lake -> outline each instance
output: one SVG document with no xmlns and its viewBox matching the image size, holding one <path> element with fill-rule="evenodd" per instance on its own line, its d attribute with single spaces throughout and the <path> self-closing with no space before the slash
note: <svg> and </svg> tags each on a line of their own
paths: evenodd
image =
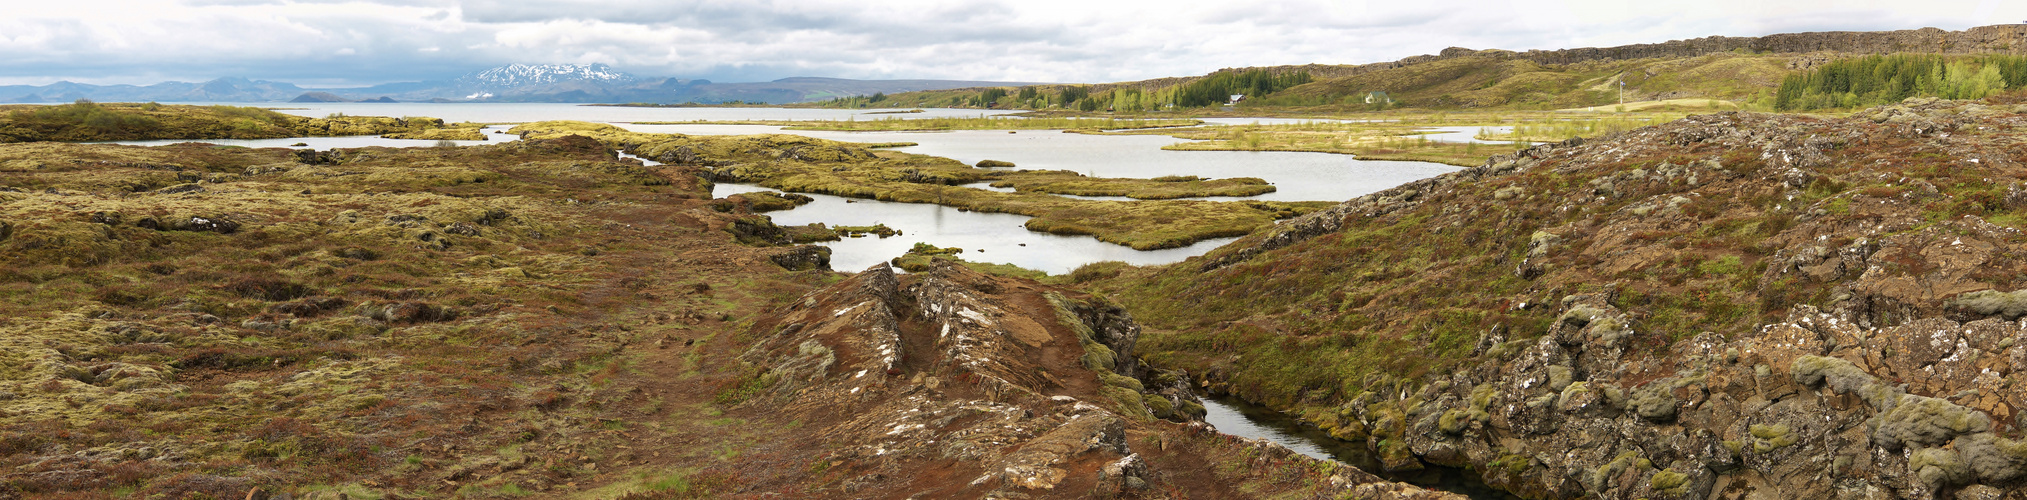
<svg viewBox="0 0 2027 500">
<path fill-rule="evenodd" d="M 1348 155 L 1298 152 L 1172 151 L 1159 148 L 1188 140 L 1156 135 L 1098 135 L 1028 130 L 1013 131 L 881 132 L 786 131 L 779 127 L 748 125 L 645 125 L 621 123 L 622 127 L 641 132 L 723 135 L 784 133 L 851 142 L 914 142 L 920 145 L 895 150 L 951 158 L 971 165 L 986 159 L 1014 162 L 1020 170 L 1068 170 L 1095 177 L 1153 178 L 1168 175 L 1195 175 L 1209 178 L 1258 177 L 1276 186 L 1277 191 L 1247 199 L 1282 201 L 1341 201 L 1458 169 L 1453 166 L 1415 161 L 1360 160 Z"/>
<path fill-rule="evenodd" d="M 283 113 L 320 119 L 333 113 L 360 116 L 427 116 L 454 122 L 516 123 L 552 120 L 576 120 L 596 122 L 777 120 L 868 120 L 895 117 L 911 119 L 949 117 L 972 117 L 1008 114 L 1016 111 L 938 108 L 923 108 L 923 113 L 878 113 L 894 110 L 742 107 L 738 108 L 661 108 L 614 106 L 590 106 L 562 103 L 271 103 L 259 105 Z M 246 105 L 242 103 L 218 103 L 229 105 Z"/>
</svg>

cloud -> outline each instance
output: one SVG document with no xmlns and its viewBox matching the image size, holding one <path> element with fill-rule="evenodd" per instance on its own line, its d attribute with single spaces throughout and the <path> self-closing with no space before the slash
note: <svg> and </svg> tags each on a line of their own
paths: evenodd
<svg viewBox="0 0 2027 500">
<path fill-rule="evenodd" d="M 507 63 L 605 63 L 633 73 L 737 81 L 768 80 L 791 76 L 976 79 L 1097 82 L 1199 74 L 1226 67 L 1314 63 L 1342 64 L 1387 61 L 1455 46 L 1520 50 L 1647 43 L 1714 35 L 1749 36 L 1798 31 L 1911 29 L 1929 25 L 1949 29 L 2027 19 L 2027 5 L 1991 0 L 1788 2 L 1733 0 L 1399 2 L 1346 0 L 1085 2 L 1062 0 L 849 1 L 779 0 L 732 2 L 625 0 L 553 0 L 542 2 L 439 0 L 190 0 L 173 3 L 127 0 L 77 0 L 14 5 L 0 23 L 0 83 L 46 83 L 60 79 L 100 83 L 153 83 L 155 79 L 205 80 L 222 76 L 363 84 L 447 78 Z"/>
</svg>

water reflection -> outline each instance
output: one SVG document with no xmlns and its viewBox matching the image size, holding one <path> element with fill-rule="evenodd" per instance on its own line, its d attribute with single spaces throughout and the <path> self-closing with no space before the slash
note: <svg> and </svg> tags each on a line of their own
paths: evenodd
<svg viewBox="0 0 2027 500">
<path fill-rule="evenodd" d="M 1061 275 L 1090 262 L 1121 261 L 1137 265 L 1158 265 L 1182 261 L 1238 239 L 1228 238 L 1206 240 L 1187 247 L 1147 251 L 1101 242 L 1089 236 L 1067 236 L 1028 231 L 1023 224 L 1031 217 L 1012 214 L 971 212 L 933 204 L 900 203 L 809 194 L 815 201 L 797 209 L 767 213 L 779 225 L 799 225 L 821 222 L 829 225 L 868 226 L 882 223 L 904 234 L 886 238 L 870 236 L 820 243 L 833 249 L 832 268 L 842 271 L 856 271 L 902 255 L 917 242 L 966 249 L 960 257 L 968 261 L 1006 264 Z M 712 193 L 714 197 L 771 189 L 750 185 L 719 183 Z"/>
<path fill-rule="evenodd" d="M 1058 131 L 1027 131 L 875 132 L 781 131 L 779 127 L 723 125 L 653 125 L 619 124 L 629 129 L 644 132 L 714 135 L 731 134 L 785 133 L 852 142 L 914 142 L 920 145 L 898 149 L 907 152 L 951 158 L 971 165 L 986 159 L 1014 162 L 1021 169 L 1067 170 L 1094 177 L 1150 178 L 1173 175 L 1193 175 L 1209 178 L 1258 177 L 1276 186 L 1278 191 L 1246 199 L 1282 201 L 1341 201 L 1458 169 L 1451 166 L 1426 162 L 1371 160 L 1359 160 L 1347 155 L 1294 152 L 1172 151 L 1159 148 L 1185 140 L 1164 136 L 1135 135 L 1111 136 L 1066 133 Z"/>
<path fill-rule="evenodd" d="M 1493 140 L 1484 140 L 1476 138 L 1481 132 L 1494 135 L 1511 133 L 1514 127 L 1510 126 L 1452 126 L 1448 127 L 1428 127 L 1423 130 L 1434 130 L 1434 133 L 1423 134 L 1419 136 L 1434 141 L 1460 143 L 1495 144 L 1509 144 L 1513 141 Z"/>
</svg>

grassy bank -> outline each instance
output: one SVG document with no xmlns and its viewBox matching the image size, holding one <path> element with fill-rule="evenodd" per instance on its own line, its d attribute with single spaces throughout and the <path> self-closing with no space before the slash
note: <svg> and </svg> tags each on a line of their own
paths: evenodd
<svg viewBox="0 0 2027 500">
<path fill-rule="evenodd" d="M 153 103 L 96 103 L 81 101 L 73 104 L 48 106 L 32 105 L 0 106 L 0 143 L 45 141 L 76 142 L 178 139 L 255 139 L 312 136 L 381 135 L 391 138 L 436 140 L 440 139 L 483 140 L 482 124 L 470 123 L 451 124 L 435 118 L 417 117 L 357 117 L 338 115 L 312 119 L 253 107 L 168 105 Z"/>
</svg>

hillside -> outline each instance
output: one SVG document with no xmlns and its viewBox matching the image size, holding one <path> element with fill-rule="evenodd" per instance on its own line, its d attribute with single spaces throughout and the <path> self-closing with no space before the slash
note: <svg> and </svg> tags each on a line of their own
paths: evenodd
<svg viewBox="0 0 2027 500">
<path fill-rule="evenodd" d="M 1369 92 L 1384 92 L 1401 106 L 1428 108 L 1496 108 L 1555 109 L 1607 105 L 1620 102 L 1622 83 L 1626 102 L 1690 98 L 1741 101 L 1764 94 L 1775 88 L 1797 62 L 1794 56 L 1763 56 L 1724 54 L 1668 59 L 1659 58 L 1622 61 L 1589 61 L 1548 66 L 1507 51 L 1481 51 L 1468 55 L 1312 82 L 1263 97 L 1257 105 L 1304 105 L 1341 104 L 1348 98 L 1361 99 Z"/>
<path fill-rule="evenodd" d="M 984 99 L 999 108 L 1080 109 L 1075 101 L 1086 94 L 1096 101 L 1086 111 L 1112 108 L 1125 95 L 1160 96 L 1220 75 L 1256 72 L 1278 75 L 1307 74 L 1317 81 L 1282 91 L 1248 96 L 1253 114 L 1281 107 L 1307 107 L 1313 111 L 1342 112 L 1404 107 L 1431 109 L 1562 109 L 1619 103 L 1619 83 L 1624 82 L 1626 102 L 1669 99 L 1758 100 L 1770 97 L 1786 76 L 1841 58 L 1863 55 L 1910 53 L 1954 56 L 2027 55 L 2027 25 L 2010 24 L 1949 31 L 1932 28 L 1875 32 L 1819 32 L 1776 34 L 1759 37 L 1710 37 L 1625 46 L 1516 51 L 1451 47 L 1438 53 L 1369 64 L 1315 64 L 1221 69 L 1206 75 L 1096 84 L 1031 86 L 1047 99 Z M 995 90 L 981 87 L 890 95 L 880 102 L 853 102 L 849 105 L 880 107 L 989 107 L 977 102 Z M 1388 105 L 1375 106 L 1366 99 L 1372 92 L 1385 92 L 1377 100 Z M 1168 109 L 1159 105 L 1138 104 L 1136 110 Z"/>
<path fill-rule="evenodd" d="M 1285 223 L 1184 263 L 1149 270 L 1096 264 L 1071 275 L 1119 301 L 1148 327 L 1139 346 L 1149 365 L 1188 371 L 1205 387 L 1291 411 L 1343 438 L 1366 441 L 1392 469 L 1413 469 L 1424 463 L 1473 467 L 1490 483 L 1532 498 L 1836 498 L 1871 495 L 1899 498 L 1994 498 L 2018 494 L 2027 476 L 2027 441 L 2020 441 L 2027 393 L 2010 389 L 2027 377 L 2027 330 L 2018 322 L 2027 267 L 2027 169 L 2020 164 L 2027 114 L 2015 95 L 1984 102 L 1916 100 L 1836 118 L 1729 112 L 1496 156 L 1485 165 L 1369 195 Z"/>
</svg>

